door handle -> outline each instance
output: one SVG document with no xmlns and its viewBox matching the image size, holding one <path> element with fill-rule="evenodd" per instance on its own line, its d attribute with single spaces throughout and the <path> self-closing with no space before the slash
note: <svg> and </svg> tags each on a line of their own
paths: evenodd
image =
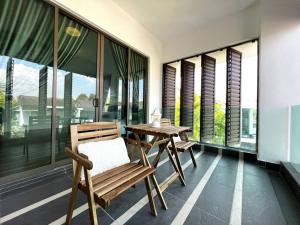
<svg viewBox="0 0 300 225">
<path fill-rule="evenodd" d="M 93 101 L 93 106 L 95 107 L 99 107 L 99 99 L 98 98 L 94 98 Z"/>
</svg>

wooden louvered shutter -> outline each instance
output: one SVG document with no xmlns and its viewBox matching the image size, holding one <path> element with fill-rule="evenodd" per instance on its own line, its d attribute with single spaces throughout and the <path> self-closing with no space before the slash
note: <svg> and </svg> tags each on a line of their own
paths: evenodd
<svg viewBox="0 0 300 225">
<path fill-rule="evenodd" d="M 214 116 L 215 94 L 215 77 L 216 63 L 216 59 L 206 55 L 202 55 L 201 65 L 202 67 L 201 90 L 201 102 L 200 125 L 200 134 L 201 142 L 211 142 L 213 138 L 214 134 Z"/>
<path fill-rule="evenodd" d="M 241 69 L 242 53 L 238 51 L 228 47 L 227 52 L 227 89 L 226 112 L 226 145 L 233 146 L 240 143 L 241 129 Z"/>
<path fill-rule="evenodd" d="M 168 65 L 164 65 L 163 72 L 163 97 L 162 102 L 163 110 L 163 118 L 167 118 L 170 119 L 172 124 L 175 124 L 175 113 L 176 97 L 175 90 L 176 72 L 176 68 L 172 67 Z"/>
<path fill-rule="evenodd" d="M 195 64 L 184 60 L 182 60 L 181 63 L 181 95 L 180 99 L 181 103 L 180 108 L 180 125 L 185 126 L 189 126 L 187 127 L 193 128 L 194 106 L 194 82 Z"/>
</svg>

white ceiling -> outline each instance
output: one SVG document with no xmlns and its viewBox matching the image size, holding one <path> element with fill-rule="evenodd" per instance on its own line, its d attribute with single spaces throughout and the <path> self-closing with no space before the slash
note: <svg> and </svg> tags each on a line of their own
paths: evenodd
<svg viewBox="0 0 300 225">
<path fill-rule="evenodd" d="M 205 23 L 208 23 L 225 17 L 247 8 L 256 2 L 258 0 L 112 0 L 129 14 L 143 25 L 147 29 L 163 41 L 166 40 L 172 36 L 186 32 Z"/>
</svg>

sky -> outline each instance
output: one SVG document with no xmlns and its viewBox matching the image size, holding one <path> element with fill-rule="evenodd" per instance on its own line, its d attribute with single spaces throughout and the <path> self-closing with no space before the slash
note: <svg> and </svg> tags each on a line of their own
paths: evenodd
<svg viewBox="0 0 300 225">
<path fill-rule="evenodd" d="M 14 65 L 13 88 L 13 93 L 14 99 L 21 95 L 32 96 L 38 96 L 39 86 L 39 70 L 43 68 L 43 66 L 38 64 L 25 61 L 14 58 Z M 96 79 L 91 77 L 81 75 L 74 73 L 73 76 L 73 98 L 76 98 L 79 94 L 84 93 L 88 96 L 91 94 L 95 94 L 96 90 Z M 64 79 L 68 72 L 59 69 L 58 73 L 58 77 L 57 98 L 64 98 Z M 6 56 L 0 56 L 0 83 L 5 84 L 6 82 L 6 72 L 7 62 L 9 58 Z M 53 68 L 48 67 L 48 77 L 47 96 L 50 97 L 52 96 L 52 88 Z"/>
</svg>

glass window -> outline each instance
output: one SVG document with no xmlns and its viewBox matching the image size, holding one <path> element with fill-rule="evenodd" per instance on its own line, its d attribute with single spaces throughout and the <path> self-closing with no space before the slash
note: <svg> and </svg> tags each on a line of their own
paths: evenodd
<svg viewBox="0 0 300 225">
<path fill-rule="evenodd" d="M 9 1 L 0 1 L 0 82 L 0 177 L 49 164 L 51 161 L 51 125 L 53 62 L 53 37 L 54 25 L 53 21 L 54 11 L 51 6 L 42 1 L 30 0 L 11 0 Z"/>
<path fill-rule="evenodd" d="M 128 123 L 130 124 L 134 124 L 145 123 L 146 118 L 145 117 L 145 113 L 144 90 L 145 82 L 147 71 L 147 58 L 133 51 L 131 51 L 130 62 L 130 69 L 129 92 L 129 119 Z"/>
<path fill-rule="evenodd" d="M 256 147 L 257 113 L 257 76 L 258 78 L 257 69 L 258 65 L 257 64 L 258 60 L 257 55 L 257 41 L 251 42 L 237 46 L 232 48 L 242 53 L 242 57 L 241 82 L 241 135 L 240 142 L 234 145 L 230 146 L 249 150 L 256 151 Z"/>
<path fill-rule="evenodd" d="M 214 136 L 212 142 L 214 144 L 221 145 L 225 145 L 225 129 L 226 107 L 226 50 L 222 50 L 224 51 L 219 51 L 208 54 L 208 56 L 209 56 L 216 59 L 215 83 L 215 98 L 214 119 Z"/>
<path fill-rule="evenodd" d="M 93 104 L 93 100 L 96 95 L 97 59 L 97 33 L 64 15 L 60 15 L 59 18 L 58 51 L 58 62 L 57 83 L 56 113 L 57 117 L 57 137 L 56 159 L 58 160 L 66 158 L 64 151 L 65 146 L 70 146 L 70 124 L 86 123 L 95 121 L 95 108 Z"/>
<path fill-rule="evenodd" d="M 128 66 L 128 59 L 127 55 L 128 53 L 127 49 L 109 39 L 105 38 L 104 61 L 104 68 L 103 91 L 103 121 L 117 121 L 121 122 L 121 127 L 123 135 L 125 132 L 124 126 L 126 125 L 127 105 L 127 94 Z"/>
<path fill-rule="evenodd" d="M 195 57 L 187 59 L 185 60 L 195 64 L 194 81 L 194 119 L 193 134 L 191 138 L 192 140 L 196 141 L 200 141 L 200 117 L 201 97 L 201 72 L 202 74 L 201 67 L 201 56 L 197 57 Z"/>
</svg>

